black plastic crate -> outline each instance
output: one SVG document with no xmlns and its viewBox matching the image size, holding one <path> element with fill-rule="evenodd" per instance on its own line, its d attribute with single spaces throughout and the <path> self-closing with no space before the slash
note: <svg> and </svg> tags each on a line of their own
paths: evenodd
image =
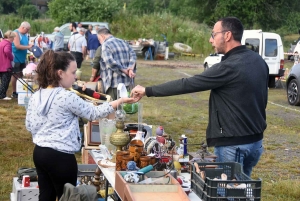
<svg viewBox="0 0 300 201">
<path fill-rule="evenodd" d="M 253 180 L 243 173 L 241 165 L 239 163 L 231 162 L 227 162 L 223 163 L 198 163 L 199 168 L 201 171 L 205 171 L 206 177 L 204 181 L 197 172 L 193 164 L 193 169 L 191 177 L 191 187 L 196 194 L 204 201 L 221 201 L 225 200 L 234 201 L 255 201 L 260 200 L 261 194 L 261 180 Z M 221 178 L 222 172 L 226 174 L 228 180 L 217 180 Z M 244 186 L 242 188 L 238 188 L 232 187 L 233 184 L 242 185 Z M 236 181 L 232 181 L 232 179 L 236 179 Z"/>
</svg>

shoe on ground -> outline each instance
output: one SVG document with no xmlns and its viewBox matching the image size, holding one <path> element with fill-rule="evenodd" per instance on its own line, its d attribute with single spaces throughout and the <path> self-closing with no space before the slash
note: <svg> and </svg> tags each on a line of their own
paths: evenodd
<svg viewBox="0 0 300 201">
<path fill-rule="evenodd" d="M 7 97 L 0 99 L 1 100 L 11 100 L 13 98 Z"/>
<path fill-rule="evenodd" d="M 13 93 L 11 96 L 11 98 L 18 98 L 18 94 L 17 93 Z"/>
</svg>

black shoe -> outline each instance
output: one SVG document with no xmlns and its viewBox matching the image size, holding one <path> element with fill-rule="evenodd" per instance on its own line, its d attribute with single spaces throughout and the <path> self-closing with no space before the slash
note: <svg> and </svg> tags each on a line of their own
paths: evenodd
<svg viewBox="0 0 300 201">
<path fill-rule="evenodd" d="M 15 92 L 13 92 L 11 96 L 13 98 L 18 98 L 18 94 Z"/>
</svg>

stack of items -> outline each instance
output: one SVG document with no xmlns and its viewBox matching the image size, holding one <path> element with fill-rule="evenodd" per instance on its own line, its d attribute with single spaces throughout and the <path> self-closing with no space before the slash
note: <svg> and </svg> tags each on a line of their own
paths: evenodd
<svg viewBox="0 0 300 201">
<path fill-rule="evenodd" d="M 17 80 L 16 89 L 17 94 L 18 92 L 18 104 L 26 107 L 28 103 L 29 98 L 30 98 L 34 91 L 34 90 L 38 88 L 37 84 L 36 84 L 32 78 L 23 79 L 21 78 Z"/>
</svg>

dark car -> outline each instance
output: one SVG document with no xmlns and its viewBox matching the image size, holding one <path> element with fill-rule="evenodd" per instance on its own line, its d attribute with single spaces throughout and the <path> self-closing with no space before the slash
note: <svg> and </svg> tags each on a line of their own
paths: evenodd
<svg viewBox="0 0 300 201">
<path fill-rule="evenodd" d="M 296 106 L 300 105 L 300 64 L 296 64 L 291 68 L 290 72 L 286 81 L 287 93 L 287 98 L 290 105 L 294 105 Z"/>
</svg>

